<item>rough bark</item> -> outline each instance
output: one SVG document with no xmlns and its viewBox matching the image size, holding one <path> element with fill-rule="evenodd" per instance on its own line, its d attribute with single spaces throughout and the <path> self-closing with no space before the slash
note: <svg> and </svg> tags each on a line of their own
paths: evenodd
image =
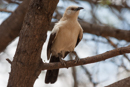
<svg viewBox="0 0 130 87">
<path fill-rule="evenodd" d="M 8 86 L 6 87 L 33 87 L 33 85 L 34 83 L 41 71 L 41 68 L 39 68 L 40 64 L 42 64 L 42 62 L 41 57 L 40 59 L 42 47 L 46 39 L 47 34 L 46 34 L 50 24 L 52 16 L 53 13 L 59 0 L 31 0 L 27 13 L 24 20 L 22 29 L 20 33 L 20 37 L 17 48 L 14 58 L 14 59 L 11 66 L 11 71 L 9 79 Z"/>
<path fill-rule="evenodd" d="M 1 40 L 0 45 L 0 52 L 2 52 L 8 45 L 8 44 L 18 36 L 19 36 L 19 33 L 21 29 L 23 22 L 24 18 L 28 5 L 30 1 L 31 0 L 24 0 L 23 3 L 21 3 L 17 9 L 0 25 L 0 42 Z"/>
<path fill-rule="evenodd" d="M 66 68 L 75 66 L 82 65 L 92 63 L 93 63 L 105 60 L 115 56 L 121 55 L 125 53 L 130 53 L 130 46 L 126 46 L 128 47 L 123 47 L 108 51 L 104 53 L 97 55 L 85 58 L 81 58 L 79 62 L 77 63 L 75 63 L 75 60 L 66 61 L 65 64 L 66 62 L 66 66 L 62 65 L 64 64 L 58 63 L 43 63 L 42 66 L 39 67 L 42 67 L 43 70 L 47 70 L 45 69 L 49 70 L 51 69 Z"/>
<path fill-rule="evenodd" d="M 123 79 L 108 86 L 104 86 L 107 87 L 130 87 L 130 77 Z"/>
</svg>

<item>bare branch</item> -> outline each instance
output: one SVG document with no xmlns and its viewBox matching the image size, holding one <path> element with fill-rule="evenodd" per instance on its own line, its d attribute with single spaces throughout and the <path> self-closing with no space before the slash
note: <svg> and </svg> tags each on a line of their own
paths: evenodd
<svg viewBox="0 0 130 87">
<path fill-rule="evenodd" d="M 10 15 L 11 16 L 7 18 L 0 26 L 0 41 L 1 39 L 0 48 L 0 52 L 1 52 L 6 48 L 8 44 L 18 36 L 22 26 L 24 17 L 27 10 L 28 5 L 30 1 L 31 0 L 24 0 L 23 3 L 21 3 L 17 9 Z"/>
<path fill-rule="evenodd" d="M 127 78 L 126 78 L 117 82 L 114 83 L 108 86 L 104 86 L 107 87 L 130 87 L 130 77 L 129 77 Z"/>
<path fill-rule="evenodd" d="M 12 61 L 11 60 L 7 58 L 6 61 L 7 59 L 8 63 L 12 64 Z"/>
<path fill-rule="evenodd" d="M 91 74 L 86 67 L 82 65 L 81 67 L 86 73 L 86 74 L 88 77 L 93 86 L 93 87 L 97 87 L 95 86 L 99 83 L 94 82 L 92 78 Z"/>
<path fill-rule="evenodd" d="M 115 48 L 117 48 L 117 45 L 112 42 L 109 38 L 110 37 L 106 37 L 106 38 L 111 45 Z M 130 63 L 130 60 L 126 54 L 123 54 L 123 55 Z"/>
<path fill-rule="evenodd" d="M 80 59 L 80 60 L 76 65 L 74 60 L 66 61 L 66 65 L 68 66 L 65 66 L 60 63 L 43 63 L 42 66 L 39 67 L 43 69 L 44 70 L 48 69 L 47 70 L 51 69 L 66 68 L 75 66 L 87 64 L 101 61 L 108 59 L 115 56 L 121 55 L 125 53 L 130 53 L 130 46 L 126 46 L 128 47 L 123 47 L 119 48 L 109 51 L 106 52 L 95 56 L 84 58 Z"/>
<path fill-rule="evenodd" d="M 11 0 L 4 0 L 8 2 L 8 3 L 12 3 L 19 4 L 18 2 Z"/>
<path fill-rule="evenodd" d="M 84 22 L 80 22 L 80 23 L 84 30 L 84 32 L 94 34 L 105 37 L 110 36 L 110 37 L 114 37 L 120 40 L 125 40 L 129 42 L 130 40 L 129 36 L 130 38 L 130 31 L 129 30 L 125 30 L 117 29 L 112 27 L 106 26 L 102 26 L 94 24 L 95 25 Z"/>
<path fill-rule="evenodd" d="M 12 13 L 14 11 L 5 10 L 7 9 L 1 9 L 0 7 L 0 12 L 7 12 Z"/>
<path fill-rule="evenodd" d="M 77 77 L 76 72 L 77 72 L 76 67 L 72 67 L 72 75 L 74 80 L 74 84 L 73 87 L 78 87 Z M 71 60 L 73 59 L 71 54 L 70 52 L 69 56 Z"/>
</svg>

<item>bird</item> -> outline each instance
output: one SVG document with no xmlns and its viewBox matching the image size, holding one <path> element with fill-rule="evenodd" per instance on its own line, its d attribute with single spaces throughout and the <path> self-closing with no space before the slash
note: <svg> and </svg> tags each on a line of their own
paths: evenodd
<svg viewBox="0 0 130 87">
<path fill-rule="evenodd" d="M 67 55 L 68 54 L 72 52 L 73 54 L 74 50 L 74 49 L 78 44 L 81 40 L 83 36 L 83 30 L 77 19 L 78 19 L 79 11 L 84 8 L 82 7 L 74 6 L 71 6 L 67 7 L 62 17 L 58 22 L 58 23 L 55 24 L 54 28 L 53 28 L 51 33 L 50 36 L 47 48 L 47 57 L 48 61 L 50 58 L 50 63 L 57 62 L 61 62 L 65 67 L 66 65 L 66 64 L 64 60 L 63 60 Z M 50 83 L 53 84 L 57 81 L 59 70 L 60 69 L 55 69 L 51 70 L 47 70 L 45 78 L 45 82 L 46 84 Z M 78 57 L 77 58 L 76 56 L 75 61 L 78 62 Z"/>
</svg>

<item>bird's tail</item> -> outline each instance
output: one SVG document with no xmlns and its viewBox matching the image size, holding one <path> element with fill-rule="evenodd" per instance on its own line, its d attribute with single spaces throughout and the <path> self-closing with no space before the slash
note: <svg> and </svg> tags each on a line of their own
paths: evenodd
<svg viewBox="0 0 130 87">
<path fill-rule="evenodd" d="M 46 84 L 50 83 L 51 83 L 51 84 L 56 82 L 58 76 L 59 70 L 60 69 L 56 69 L 52 70 L 47 70 L 47 71 L 45 79 L 45 83 L 48 83 Z M 53 62 L 60 62 L 60 61 L 59 57 L 51 56 L 50 63 Z"/>
</svg>

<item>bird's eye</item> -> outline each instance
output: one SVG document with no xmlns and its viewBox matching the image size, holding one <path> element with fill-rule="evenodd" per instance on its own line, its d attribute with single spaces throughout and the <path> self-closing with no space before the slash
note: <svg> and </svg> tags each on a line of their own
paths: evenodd
<svg viewBox="0 0 130 87">
<path fill-rule="evenodd" d="M 71 8 L 71 10 L 76 10 L 73 8 Z"/>
</svg>

